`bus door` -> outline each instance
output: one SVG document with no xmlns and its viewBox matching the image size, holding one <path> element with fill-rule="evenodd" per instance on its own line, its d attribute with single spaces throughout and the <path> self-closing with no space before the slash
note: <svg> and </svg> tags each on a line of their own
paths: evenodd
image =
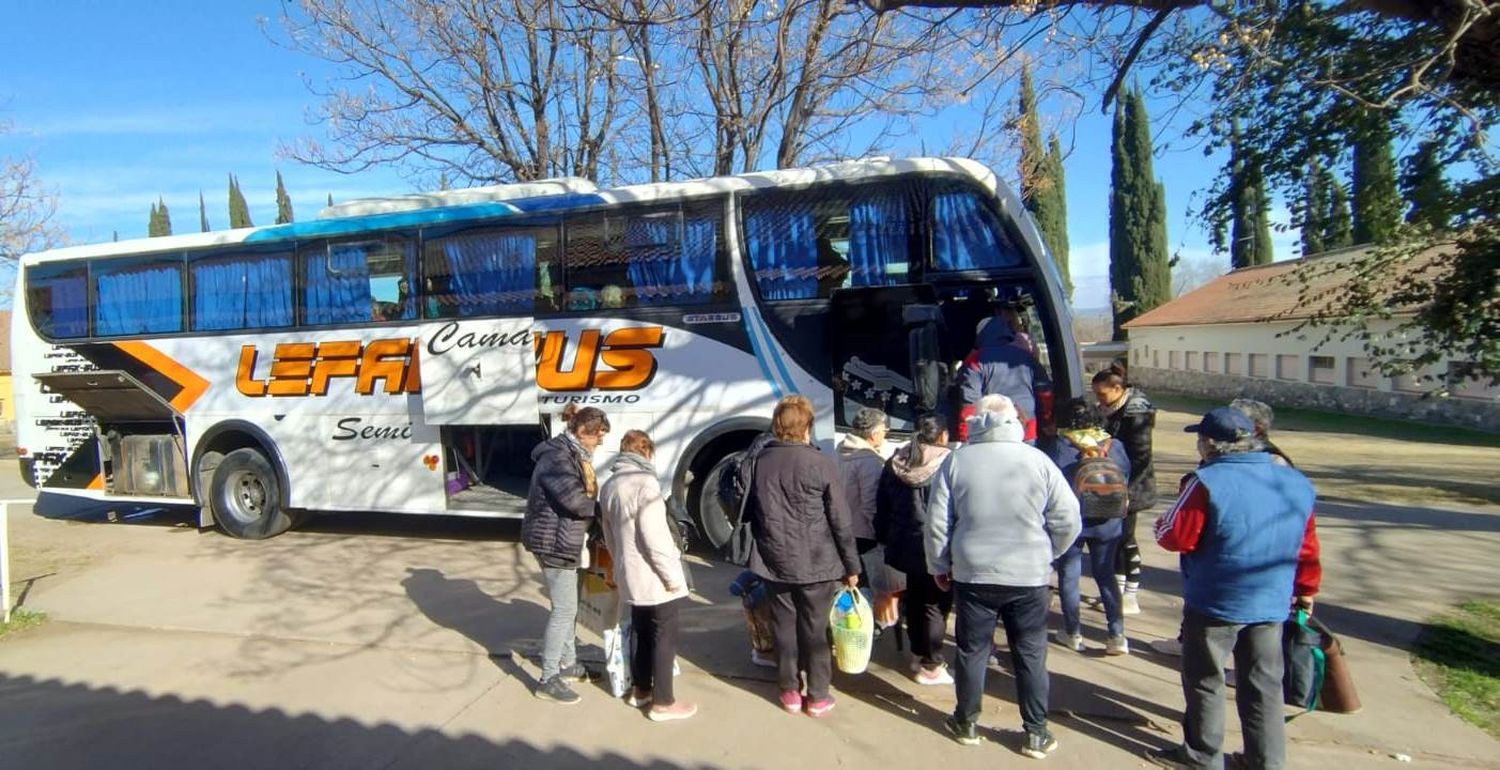
<svg viewBox="0 0 1500 770">
<path fill-rule="evenodd" d="M 423 324 L 420 357 L 422 411 L 427 423 L 433 425 L 538 425 L 539 415 L 532 317 L 509 317 L 505 318 L 433 320 Z"/>
<path fill-rule="evenodd" d="M 892 430 L 905 432 L 911 430 L 919 413 L 942 409 L 941 396 L 947 382 L 939 348 L 941 315 L 933 288 L 924 284 L 843 289 L 832 293 L 828 344 L 832 354 L 836 425 L 850 427 L 856 412 L 862 407 L 881 408 L 889 417 Z"/>
</svg>

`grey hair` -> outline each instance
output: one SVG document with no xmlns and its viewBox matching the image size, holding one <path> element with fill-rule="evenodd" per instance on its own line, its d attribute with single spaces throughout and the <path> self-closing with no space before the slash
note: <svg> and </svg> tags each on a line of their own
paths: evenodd
<svg viewBox="0 0 1500 770">
<path fill-rule="evenodd" d="M 1228 455 L 1264 451 L 1265 447 L 1264 441 L 1258 437 L 1252 435 L 1230 441 L 1222 441 L 1205 437 L 1201 439 L 1207 443 L 1209 457 L 1218 457 Z"/>
<path fill-rule="evenodd" d="M 871 407 L 861 407 L 852 419 L 851 432 L 861 438 L 868 440 L 873 431 L 888 424 L 887 415 L 882 410 Z"/>
<path fill-rule="evenodd" d="M 978 413 L 991 412 L 1006 417 L 1014 417 L 1021 419 L 1018 409 L 1010 398 L 1002 394 L 988 394 L 981 397 L 977 403 L 975 408 Z"/>
<path fill-rule="evenodd" d="M 1237 398 L 1230 402 L 1229 407 L 1240 412 L 1252 420 L 1259 435 L 1268 435 L 1274 420 L 1274 411 L 1271 406 L 1261 401 L 1245 398 Z"/>
</svg>

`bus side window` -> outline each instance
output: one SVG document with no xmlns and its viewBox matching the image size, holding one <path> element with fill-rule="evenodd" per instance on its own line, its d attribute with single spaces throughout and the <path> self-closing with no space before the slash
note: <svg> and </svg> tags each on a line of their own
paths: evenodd
<svg viewBox="0 0 1500 770">
<path fill-rule="evenodd" d="M 566 243 L 564 251 L 565 269 L 565 294 L 563 310 L 567 312 L 588 312 L 605 307 L 606 294 L 614 308 L 636 305 L 638 288 L 629 265 L 629 257 L 632 220 L 623 216 L 594 212 L 571 218 L 567 221 Z"/>
<path fill-rule="evenodd" d="M 876 286 L 910 282 L 918 278 L 911 271 L 913 220 L 910 190 L 900 185 L 857 185 L 841 195 L 798 193 L 747 196 L 744 200 L 745 247 L 763 299 L 772 300 L 826 298 L 839 288 Z"/>
<path fill-rule="evenodd" d="M 196 331 L 233 330 L 286 327 L 293 324 L 292 283 L 292 255 L 288 252 L 267 254 L 240 254 L 199 259 L 189 262 L 192 304 L 191 328 Z"/>
<path fill-rule="evenodd" d="M 933 194 L 931 210 L 933 269 L 939 271 L 962 271 L 1025 266 L 1022 253 L 1000 226 L 995 214 L 975 192 L 965 189 L 941 189 Z"/>
<path fill-rule="evenodd" d="M 81 265 L 42 265 L 28 267 L 26 279 L 28 309 L 37 330 L 43 337 L 54 339 L 72 339 L 88 336 L 88 294 L 86 269 Z"/>
<path fill-rule="evenodd" d="M 170 261 L 133 259 L 96 261 L 91 269 L 95 292 L 95 333 L 100 336 L 176 332 L 183 331 L 182 300 L 183 296 L 182 263 L 180 258 Z"/>
<path fill-rule="evenodd" d="M 425 248 L 423 273 L 426 277 L 425 316 L 429 318 L 498 315 L 532 315 L 538 308 L 550 310 L 551 279 L 549 266 L 555 245 L 554 230 L 537 228 L 521 230 L 485 230 L 464 232 L 427 240 Z"/>
</svg>

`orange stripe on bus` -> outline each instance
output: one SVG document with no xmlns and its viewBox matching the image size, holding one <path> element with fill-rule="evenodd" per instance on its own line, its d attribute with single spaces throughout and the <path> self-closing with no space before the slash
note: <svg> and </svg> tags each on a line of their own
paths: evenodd
<svg viewBox="0 0 1500 770">
<path fill-rule="evenodd" d="M 86 489 L 93 490 L 100 490 L 104 489 L 104 477 L 102 473 L 95 476 L 87 485 Z"/>
<path fill-rule="evenodd" d="M 138 341 L 115 342 L 116 347 L 149 366 L 180 386 L 181 390 L 170 402 L 171 406 L 179 412 L 184 413 L 200 398 L 210 385 L 209 381 L 146 343 Z"/>
</svg>

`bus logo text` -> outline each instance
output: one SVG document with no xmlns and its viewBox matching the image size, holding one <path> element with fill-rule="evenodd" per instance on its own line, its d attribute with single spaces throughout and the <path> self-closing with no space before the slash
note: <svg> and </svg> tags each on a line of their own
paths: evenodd
<svg viewBox="0 0 1500 770">
<path fill-rule="evenodd" d="M 660 326 L 617 329 L 604 336 L 599 330 L 586 330 L 580 333 L 572 366 L 565 371 L 562 363 L 568 347 L 567 334 L 561 331 L 537 332 L 534 343 L 538 354 L 537 383 L 541 389 L 554 392 L 601 390 L 613 391 L 638 389 L 650 383 L 657 370 L 658 362 L 651 350 L 663 346 L 664 330 Z"/>
<path fill-rule="evenodd" d="M 256 345 L 243 345 L 236 377 L 236 387 L 241 394 L 253 397 L 327 395 L 330 380 L 337 377 L 354 378 L 356 393 L 372 396 L 379 386 L 386 394 L 416 393 L 421 391 L 418 346 L 414 339 L 396 338 L 376 340 L 364 345 L 358 340 L 313 343 L 280 343 L 275 346 L 267 378 L 258 380 L 256 373 L 259 351 Z"/>
</svg>

